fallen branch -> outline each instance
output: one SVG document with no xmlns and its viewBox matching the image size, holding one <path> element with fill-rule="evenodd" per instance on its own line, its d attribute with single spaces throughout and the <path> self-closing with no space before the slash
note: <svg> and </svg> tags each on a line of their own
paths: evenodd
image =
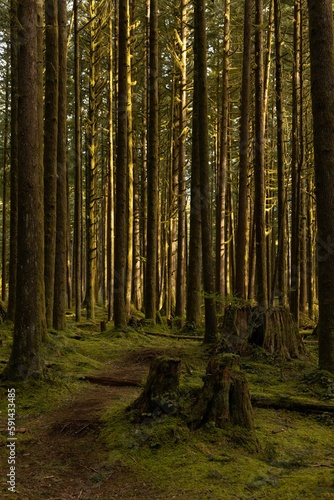
<svg viewBox="0 0 334 500">
<path fill-rule="evenodd" d="M 140 380 L 130 379 L 118 379 L 110 377 L 88 376 L 86 376 L 82 378 L 82 379 L 91 383 L 98 384 L 96 385 L 115 386 L 138 386 L 142 385 Z"/>
<path fill-rule="evenodd" d="M 254 406 L 262 408 L 283 409 L 293 411 L 303 412 L 308 413 L 316 413 L 316 414 L 325 412 L 334 414 L 334 405 L 329 403 L 312 402 L 296 400 L 288 397 L 281 397 L 275 398 L 257 395 L 251 395 L 251 401 Z"/>
<path fill-rule="evenodd" d="M 156 336 L 174 339 L 178 339 L 178 340 L 182 339 L 191 340 L 203 341 L 205 337 L 201 336 L 179 335 L 178 335 L 162 333 L 155 332 L 143 331 L 146 335 Z"/>
</svg>

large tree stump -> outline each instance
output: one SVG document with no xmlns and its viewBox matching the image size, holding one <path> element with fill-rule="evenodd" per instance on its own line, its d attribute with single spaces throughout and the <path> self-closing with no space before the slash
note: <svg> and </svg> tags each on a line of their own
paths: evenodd
<svg viewBox="0 0 334 500">
<path fill-rule="evenodd" d="M 206 424 L 211 423 L 217 427 L 223 429 L 231 429 L 231 426 L 237 426 L 243 428 L 245 432 L 244 438 L 251 443 L 253 448 L 258 449 L 259 447 L 255 432 L 253 413 L 247 379 L 240 369 L 240 356 L 233 354 L 217 354 L 211 358 L 207 367 L 204 379 L 204 385 L 198 397 L 193 406 L 191 420 L 190 424 L 192 428 L 198 428 Z"/>
<path fill-rule="evenodd" d="M 154 359 L 151 363 L 148 378 L 142 393 L 130 406 L 128 409 L 134 411 L 134 418 L 140 420 L 145 417 L 155 417 L 164 414 L 170 414 L 174 412 L 176 408 L 176 396 L 178 392 L 181 370 L 181 361 L 178 359 L 173 359 L 162 356 Z"/>
<path fill-rule="evenodd" d="M 229 422 L 250 429 L 254 429 L 253 416 L 250 395 L 246 378 L 240 369 L 240 356 L 233 354 L 219 354 L 212 357 L 208 364 L 204 378 L 204 385 L 193 407 L 192 415 L 193 419 L 193 426 L 199 427 L 206 423 L 211 422 L 215 424 L 218 428 L 223 428 Z"/>
<path fill-rule="evenodd" d="M 304 344 L 297 325 L 288 311 L 282 308 L 274 308 L 266 309 L 258 307 L 244 306 L 245 307 L 232 306 L 226 307 L 222 329 L 222 343 L 225 350 L 243 355 L 249 351 L 250 345 L 257 345 L 265 349 L 271 354 L 278 354 L 288 358 L 296 358 L 305 353 Z"/>
</svg>

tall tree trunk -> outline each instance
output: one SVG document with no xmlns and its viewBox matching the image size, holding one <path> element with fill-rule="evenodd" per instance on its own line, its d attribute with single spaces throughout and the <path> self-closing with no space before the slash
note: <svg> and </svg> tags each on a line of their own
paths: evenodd
<svg viewBox="0 0 334 500">
<path fill-rule="evenodd" d="M 9 116 L 10 84 L 9 56 L 7 59 L 5 79 L 5 112 L 3 131 L 3 177 L 2 222 L 2 275 L 1 279 L 2 283 L 1 292 L 1 297 L 2 301 L 6 301 L 7 293 L 7 230 L 8 190 L 8 179 L 9 153 L 8 149 L 9 129 Z M 10 46 L 8 42 L 7 47 L 7 54 L 10 55 Z"/>
<path fill-rule="evenodd" d="M 229 108 L 229 57 L 230 35 L 230 12 L 231 8 L 230 0 L 225 0 L 224 40 L 223 55 L 222 98 L 222 112 L 220 132 L 220 150 L 217 177 L 217 187 L 216 220 L 216 291 L 220 296 L 224 296 L 226 292 L 227 277 L 225 273 L 226 251 L 226 216 L 225 212 L 226 206 L 226 195 L 228 148 L 228 130 Z"/>
<path fill-rule="evenodd" d="M 299 166 L 300 158 L 299 135 L 300 131 L 299 126 L 299 122 L 301 114 L 300 105 L 300 21 L 300 0 L 295 0 L 294 7 L 294 50 L 293 73 L 292 106 L 292 139 L 291 168 L 292 172 L 291 177 L 291 213 L 291 260 L 290 293 L 290 310 L 296 322 L 299 323 L 299 302 L 300 280 L 300 240 L 299 236 L 300 224 L 300 171 Z"/>
<path fill-rule="evenodd" d="M 259 305 L 264 307 L 268 307 L 267 271 L 266 256 L 266 234 L 265 211 L 265 202 L 266 198 L 265 191 L 264 139 L 264 83 L 263 60 L 263 0 L 256 0 L 255 5 L 255 23 L 256 27 L 255 36 L 255 152 L 254 175 L 255 184 L 254 219 L 256 227 L 256 298 Z"/>
<path fill-rule="evenodd" d="M 130 6 L 128 1 L 127 10 L 128 20 L 127 67 L 127 72 L 128 82 L 127 89 L 128 93 L 127 110 L 127 132 L 128 136 L 127 140 L 128 144 L 128 186 L 127 190 L 128 202 L 127 225 L 127 253 L 126 276 L 126 298 L 125 296 L 126 303 L 127 315 L 130 315 L 131 298 L 132 294 L 133 248 L 133 234 L 134 216 L 133 212 L 134 194 L 134 169 L 133 150 L 134 146 L 133 139 L 133 118 L 132 95 L 132 66 L 131 61 L 133 56 L 131 53 L 132 49 L 130 41 L 133 37 L 132 18 L 130 15 Z"/>
<path fill-rule="evenodd" d="M 194 4 L 195 27 L 194 36 L 196 42 L 194 45 L 194 56 L 197 66 L 196 65 L 197 72 L 194 76 L 194 79 L 198 79 L 198 116 L 199 120 L 198 141 L 200 168 L 201 219 L 203 279 L 205 298 L 205 331 L 204 342 L 209 343 L 215 342 L 217 335 L 217 327 L 214 279 L 212 248 L 211 202 L 210 185 L 209 152 L 208 129 L 208 99 L 207 76 L 207 61 L 206 54 L 207 50 L 206 27 L 205 0 L 196 0 Z"/>
<path fill-rule="evenodd" d="M 180 326 L 182 328 L 185 316 L 186 293 L 186 184 L 185 180 L 186 148 L 187 98 L 186 88 L 187 78 L 187 29 L 186 4 L 185 0 L 181 0 L 181 38 L 180 43 L 181 52 L 180 65 L 181 69 L 180 88 L 179 119 L 179 149 L 178 182 L 178 253 L 176 289 L 176 308 L 175 312 L 176 316 L 180 318 Z"/>
<path fill-rule="evenodd" d="M 114 280 L 114 322 L 116 328 L 124 328 L 127 324 L 127 314 L 125 300 L 125 291 L 127 243 L 126 215 L 127 213 L 127 178 L 128 174 L 127 161 L 127 106 L 128 92 L 127 87 L 128 83 L 127 66 L 127 35 L 128 31 L 127 0 L 119 0 L 119 7 L 118 32 L 118 87 L 117 148 L 116 171 L 116 180 L 115 227 L 115 243 Z"/>
<path fill-rule="evenodd" d="M 279 304 L 285 307 L 287 304 L 287 273 L 286 264 L 287 260 L 286 239 L 286 196 L 285 177 L 284 154 L 284 120 L 283 97 L 282 49 L 281 26 L 281 17 L 280 0 L 274 0 L 274 7 L 275 33 L 275 46 L 276 56 L 275 79 L 276 103 L 277 137 L 277 176 L 278 182 L 277 187 L 278 195 L 278 237 L 277 260 L 278 290 Z"/>
<path fill-rule="evenodd" d="M 318 325 L 319 343 L 319 368 L 334 372 L 334 291 L 333 287 L 334 277 L 334 253 L 333 249 L 334 233 L 334 196 L 333 189 L 334 167 L 334 96 L 333 92 L 334 80 L 334 57 L 332 0 L 324 0 L 320 2 L 315 0 L 308 0 L 309 14 L 309 28 L 311 67 L 311 83 L 313 116 L 315 169 L 317 204 L 318 238 L 318 274 L 319 296 L 319 321 Z"/>
<path fill-rule="evenodd" d="M 74 199 L 74 238 L 73 245 L 74 289 L 75 311 L 76 322 L 80 322 L 81 318 L 82 288 L 82 172 L 81 149 L 81 107 L 80 76 L 80 43 L 78 19 L 78 0 L 73 0 L 74 22 L 74 89 L 75 111 L 74 144 L 75 142 L 75 176 Z"/>
<path fill-rule="evenodd" d="M 109 129 L 108 146 L 107 196 L 107 281 L 108 311 L 108 321 L 111 321 L 113 314 L 114 288 L 114 233 L 115 228 L 114 219 L 114 152 L 113 144 L 114 142 L 113 133 L 113 73 L 113 17 L 113 8 L 111 4 L 109 14 L 109 81 L 108 114 Z"/>
<path fill-rule="evenodd" d="M 53 327 L 53 312 L 55 280 L 56 227 L 57 197 L 57 157 L 58 135 L 58 97 L 59 61 L 58 30 L 58 0 L 46 0 L 45 5 L 45 106 L 44 133 L 44 208 L 45 220 L 44 224 L 45 240 L 45 266 L 44 270 L 45 284 L 46 314 L 47 328 Z"/>
<path fill-rule="evenodd" d="M 17 265 L 16 309 L 12 350 L 6 372 L 8 379 L 23 379 L 43 376 L 43 366 L 40 348 L 42 339 L 45 333 L 44 252 L 43 172 L 42 158 L 43 133 L 39 115 L 43 105 L 42 85 L 42 69 L 40 47 L 42 24 L 42 4 L 36 1 L 18 0 L 18 18 L 20 29 L 20 43 L 18 47 L 18 104 L 19 108 L 18 131 L 18 247 Z"/>
<path fill-rule="evenodd" d="M 244 7 L 244 33 L 243 37 L 244 43 L 242 78 L 241 99 L 240 147 L 239 148 L 239 182 L 238 205 L 238 220 L 236 236 L 236 283 L 235 292 L 238 297 L 245 299 L 246 297 L 245 283 L 246 279 L 246 265 L 247 261 L 246 256 L 247 228 L 248 206 L 247 197 L 248 189 L 249 145 L 250 82 L 251 66 L 251 45 L 252 23 L 252 0 L 245 0 Z"/>
<path fill-rule="evenodd" d="M 67 131 L 67 99 L 66 95 L 67 83 L 67 19 L 66 0 L 58 0 L 59 36 L 59 98 L 58 131 L 57 166 L 57 206 L 55 268 L 56 269 L 54 287 L 53 327 L 59 330 L 65 330 L 65 319 L 67 283 L 67 226 L 68 222 L 67 211 L 67 167 L 66 163 Z"/>
<path fill-rule="evenodd" d="M 90 32 L 89 69 L 90 73 L 89 78 L 89 101 L 88 124 L 88 157 L 86 177 L 86 314 L 88 319 L 94 319 L 95 315 L 96 290 L 97 276 L 97 191 L 98 157 L 97 153 L 98 143 L 98 130 L 97 126 L 98 118 L 98 107 L 100 82 L 99 69 L 100 47 L 100 30 L 98 18 L 100 12 L 96 1 L 92 0 L 90 4 Z"/>
<path fill-rule="evenodd" d="M 11 158 L 10 175 L 10 246 L 9 269 L 9 287 L 7 316 L 10 320 L 14 320 L 15 316 L 16 286 L 17 267 L 18 221 L 18 47 L 18 31 L 17 4 L 16 0 L 11 0 L 10 9 L 11 27 L 10 25 L 11 35 L 11 137 L 10 154 Z"/>
<path fill-rule="evenodd" d="M 147 243 L 145 293 L 145 315 L 147 319 L 151 319 L 155 324 L 156 318 L 157 296 L 157 254 L 158 224 L 158 183 L 159 161 L 158 96 L 158 0 L 150 0 L 150 34 L 149 38 L 150 42 L 149 51 L 149 108 L 148 141 L 147 176 Z"/>
</svg>

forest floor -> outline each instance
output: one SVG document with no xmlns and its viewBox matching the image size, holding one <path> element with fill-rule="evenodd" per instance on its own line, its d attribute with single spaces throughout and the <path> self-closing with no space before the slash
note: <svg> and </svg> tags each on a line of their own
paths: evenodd
<svg viewBox="0 0 334 500">
<path fill-rule="evenodd" d="M 97 325 L 86 323 L 76 325 L 70 317 L 66 333 L 52 332 L 43 349 L 48 373 L 47 381 L 15 384 L 16 426 L 16 494 L 8 492 L 7 404 L 8 384 L 0 383 L 0 467 L 1 473 L 0 498 L 15 497 L 24 500 L 53 499 L 150 499 L 154 500 L 189 499 L 241 500 L 246 499 L 334 499 L 334 375 L 316 370 L 316 341 L 307 341 L 307 355 L 298 360 L 281 360 L 258 348 L 242 361 L 242 367 L 247 375 L 253 400 L 267 398 L 269 407 L 254 407 L 256 433 L 262 450 L 255 452 L 236 434 L 211 427 L 191 432 L 179 415 L 149 420 L 141 425 L 131 422 L 125 409 L 140 394 L 141 386 L 111 386 L 88 382 L 87 377 L 99 376 L 102 382 L 108 379 L 129 379 L 144 383 L 152 359 L 159 355 L 167 355 L 180 358 L 182 363 L 181 390 L 185 401 L 201 384 L 210 352 L 200 342 L 148 336 L 142 331 L 130 330 L 124 333 L 108 330 L 101 334 Z M 0 326 L 0 363 L 4 366 L 10 351 L 10 325 L 4 324 Z M 305 404 L 305 412 L 271 408 L 271 403 L 283 400 Z M 329 405 L 328 411 L 307 410 L 307 404 Z"/>
</svg>

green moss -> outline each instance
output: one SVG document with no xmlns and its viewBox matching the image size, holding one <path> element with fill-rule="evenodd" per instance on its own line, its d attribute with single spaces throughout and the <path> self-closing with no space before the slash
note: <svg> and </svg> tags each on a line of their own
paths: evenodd
<svg viewBox="0 0 334 500">
<path fill-rule="evenodd" d="M 76 325 L 73 318 L 68 317 L 66 332 L 50 332 L 43 346 L 43 353 L 47 369 L 46 381 L 16 384 L 17 395 L 18 427 L 23 417 L 36 417 L 47 414 L 52 418 L 52 411 L 63 405 L 80 391 L 85 391 L 87 386 L 81 377 L 108 371 L 110 363 L 129 367 L 139 365 L 145 368 L 157 354 L 180 358 L 182 362 L 180 397 L 181 414 L 155 419 L 148 415 L 145 425 L 134 424 L 125 410 L 136 397 L 133 391 L 123 390 L 119 398 L 111 398 L 110 407 L 102 417 L 100 438 L 109 451 L 111 464 L 117 461 L 129 467 L 139 479 L 154 485 L 157 499 L 173 498 L 227 500 L 265 499 L 304 500 L 334 498 L 334 430 L 332 415 L 324 413 L 314 417 L 293 412 L 254 408 L 256 434 L 261 446 L 260 453 L 254 453 L 242 430 L 237 428 L 222 430 L 209 425 L 196 431 L 190 431 L 186 424 L 187 413 L 191 412 L 191 404 L 202 385 L 209 354 L 208 350 L 197 342 L 172 340 L 167 338 L 147 336 L 139 330 L 128 329 L 124 332 L 117 332 L 110 328 L 101 335 L 97 326 L 86 322 Z M 307 348 L 307 355 L 299 360 L 286 361 L 255 347 L 250 356 L 243 358 L 241 368 L 246 374 L 252 394 L 276 398 L 283 396 L 306 401 L 322 401 L 332 399 L 333 382 L 330 374 L 317 370 L 317 346 L 311 343 Z M 4 366 L 9 357 L 12 338 L 11 324 L 0 324 L 0 337 L 1 341 L 0 362 Z M 18 438 L 28 449 L 31 438 L 28 428 L 27 434 L 18 434 Z M 6 412 L 6 399 L 0 397 L 0 411 Z M 92 476 L 92 482 L 100 483 L 104 478 Z M 154 328 L 165 332 L 167 327 L 163 324 Z M 4 395 L 8 388 L 3 384 L 1 390 Z M 0 440 L 6 439 L 6 434 L 0 434 Z M 103 308 L 98 313 L 103 317 Z"/>
</svg>

